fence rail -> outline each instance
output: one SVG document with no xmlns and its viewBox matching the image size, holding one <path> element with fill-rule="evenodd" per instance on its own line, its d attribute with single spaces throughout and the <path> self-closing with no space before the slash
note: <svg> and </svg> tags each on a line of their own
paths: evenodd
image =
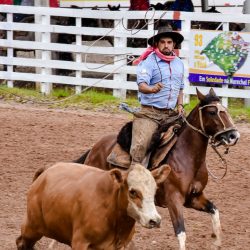
<svg viewBox="0 0 250 250">
<path fill-rule="evenodd" d="M 183 59 L 185 70 L 185 101 L 189 102 L 189 95 L 196 93 L 195 86 L 191 86 L 188 80 L 189 58 L 189 43 L 192 21 L 222 22 L 224 30 L 229 30 L 229 22 L 250 23 L 250 15 L 237 14 L 233 18 L 231 14 L 209 13 L 200 13 L 151 11 L 147 12 L 141 11 L 110 11 L 96 10 L 55 8 L 0 5 L 0 13 L 5 13 L 7 17 L 5 21 L 0 22 L 0 32 L 6 32 L 6 37 L 0 40 L 0 52 L 6 51 L 6 55 L 0 55 L 0 66 L 5 65 L 6 70 L 0 71 L 0 79 L 6 79 L 9 87 L 14 87 L 14 81 L 22 81 L 41 82 L 41 92 L 48 94 L 53 87 L 53 83 L 60 84 L 76 85 L 76 90 L 79 94 L 83 86 L 92 86 L 113 89 L 116 96 L 126 98 L 126 90 L 137 90 L 137 86 L 133 78 L 129 77 L 129 75 L 135 76 L 135 67 L 126 64 L 129 60 L 129 56 L 137 56 L 141 54 L 145 48 L 135 48 L 127 46 L 127 39 L 145 39 L 150 37 L 155 34 L 155 23 L 160 19 L 167 19 L 171 20 L 176 19 L 181 20 L 182 24 L 182 28 L 181 33 L 185 38 L 178 55 Z M 223 98 L 224 105 L 227 105 L 227 97 L 244 98 L 250 98 L 250 89 L 240 89 L 224 85 L 215 88 L 216 93 Z M 87 27 L 89 24 L 84 24 L 83 20 L 94 20 L 92 19 L 111 20 L 112 25 L 111 29 L 100 25 L 97 27 Z M 35 23 L 21 23 L 13 22 L 13 16 L 20 13 L 34 15 Z M 149 23 L 145 29 L 126 29 L 127 23 L 131 20 L 139 20 L 137 19 L 145 20 Z M 59 34 L 73 35 L 76 38 L 74 44 L 59 43 L 54 41 L 53 37 Z M 74 25 L 67 26 L 56 24 L 51 21 L 55 18 L 72 17 L 75 21 Z M 85 36 L 95 36 L 112 39 L 112 43 L 107 44 L 99 41 L 95 45 L 95 41 L 84 41 Z M 14 52 L 18 50 L 33 50 L 34 54 L 33 58 L 17 57 Z M 34 40 L 17 40 L 15 34 L 21 31 L 33 34 Z M 67 61 L 53 58 L 53 54 L 68 53 L 74 56 L 72 61 Z M 58 69 L 63 70 L 69 70 L 73 72 L 69 76 L 55 74 L 53 71 Z M 34 68 L 36 72 L 20 72 L 15 68 L 24 66 Z M 208 92 L 208 87 L 199 87 L 200 91 Z M 104 74 L 111 75 L 105 79 Z"/>
</svg>

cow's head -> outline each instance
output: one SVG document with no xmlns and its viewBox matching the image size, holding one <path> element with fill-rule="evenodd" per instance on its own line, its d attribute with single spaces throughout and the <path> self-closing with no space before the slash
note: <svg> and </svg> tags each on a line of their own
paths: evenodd
<svg viewBox="0 0 250 250">
<path fill-rule="evenodd" d="M 163 165 L 159 168 L 151 172 L 143 166 L 139 164 L 136 164 L 132 166 L 127 175 L 126 181 L 128 190 L 128 200 L 127 211 L 128 215 L 134 219 L 138 222 L 143 226 L 148 228 L 159 227 L 161 222 L 161 217 L 158 213 L 156 209 L 154 200 L 157 187 L 157 185 L 165 181 L 167 177 L 171 170 L 169 165 Z"/>
</svg>

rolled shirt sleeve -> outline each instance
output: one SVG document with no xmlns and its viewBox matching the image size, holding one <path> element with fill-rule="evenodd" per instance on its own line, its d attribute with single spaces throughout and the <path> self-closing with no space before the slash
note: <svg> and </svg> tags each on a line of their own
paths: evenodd
<svg viewBox="0 0 250 250">
<path fill-rule="evenodd" d="M 146 82 L 149 86 L 152 78 L 153 67 L 152 66 L 151 60 L 147 60 L 140 62 L 140 63 L 137 67 L 137 82 L 138 86 L 139 84 L 144 82 Z"/>
</svg>

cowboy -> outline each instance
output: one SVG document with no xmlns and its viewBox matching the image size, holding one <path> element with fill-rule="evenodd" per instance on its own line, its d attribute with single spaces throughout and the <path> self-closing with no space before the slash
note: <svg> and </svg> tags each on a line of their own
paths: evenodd
<svg viewBox="0 0 250 250">
<path fill-rule="evenodd" d="M 139 91 L 138 95 L 141 106 L 140 111 L 134 114 L 132 133 L 132 142 L 130 150 L 130 155 L 132 159 L 132 163 L 141 163 L 147 166 L 147 157 L 146 157 L 152 137 L 161 122 L 166 121 L 172 117 L 184 113 L 183 104 L 183 92 L 184 84 L 183 80 L 184 72 L 184 65 L 180 58 L 175 54 L 174 49 L 178 47 L 184 39 L 182 35 L 177 32 L 173 32 L 171 28 L 165 26 L 159 28 L 158 33 L 149 39 L 148 43 L 150 46 L 139 58 L 134 61 L 134 64 L 138 64 L 137 69 L 137 82 Z M 177 112 L 174 110 L 177 106 Z"/>
</svg>

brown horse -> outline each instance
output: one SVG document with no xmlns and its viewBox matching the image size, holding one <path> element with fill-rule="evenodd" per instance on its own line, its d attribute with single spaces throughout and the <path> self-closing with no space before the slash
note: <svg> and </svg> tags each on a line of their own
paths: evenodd
<svg viewBox="0 0 250 250">
<path fill-rule="evenodd" d="M 167 163 L 171 166 L 172 170 L 167 179 L 159 189 L 156 195 L 156 205 L 163 207 L 168 207 L 175 233 L 178 238 L 180 250 L 185 250 L 185 241 L 186 237 L 184 224 L 183 211 L 183 206 L 205 212 L 210 214 L 212 218 L 212 229 L 215 237 L 214 246 L 220 248 L 221 244 L 221 229 L 218 210 L 214 204 L 206 198 L 203 192 L 208 180 L 208 173 L 206 165 L 206 153 L 209 142 L 216 146 L 223 145 L 227 147 L 235 145 L 240 136 L 227 110 L 221 105 L 220 100 L 216 95 L 212 88 L 207 96 L 205 96 L 197 90 L 197 95 L 200 101 L 198 105 L 193 109 L 186 119 L 178 134 L 178 140 L 161 164 Z M 117 135 L 110 135 L 102 138 L 89 150 L 81 157 L 77 161 L 77 162 L 98 167 L 104 169 L 108 169 L 113 168 L 106 160 L 117 140 Z"/>
</svg>

